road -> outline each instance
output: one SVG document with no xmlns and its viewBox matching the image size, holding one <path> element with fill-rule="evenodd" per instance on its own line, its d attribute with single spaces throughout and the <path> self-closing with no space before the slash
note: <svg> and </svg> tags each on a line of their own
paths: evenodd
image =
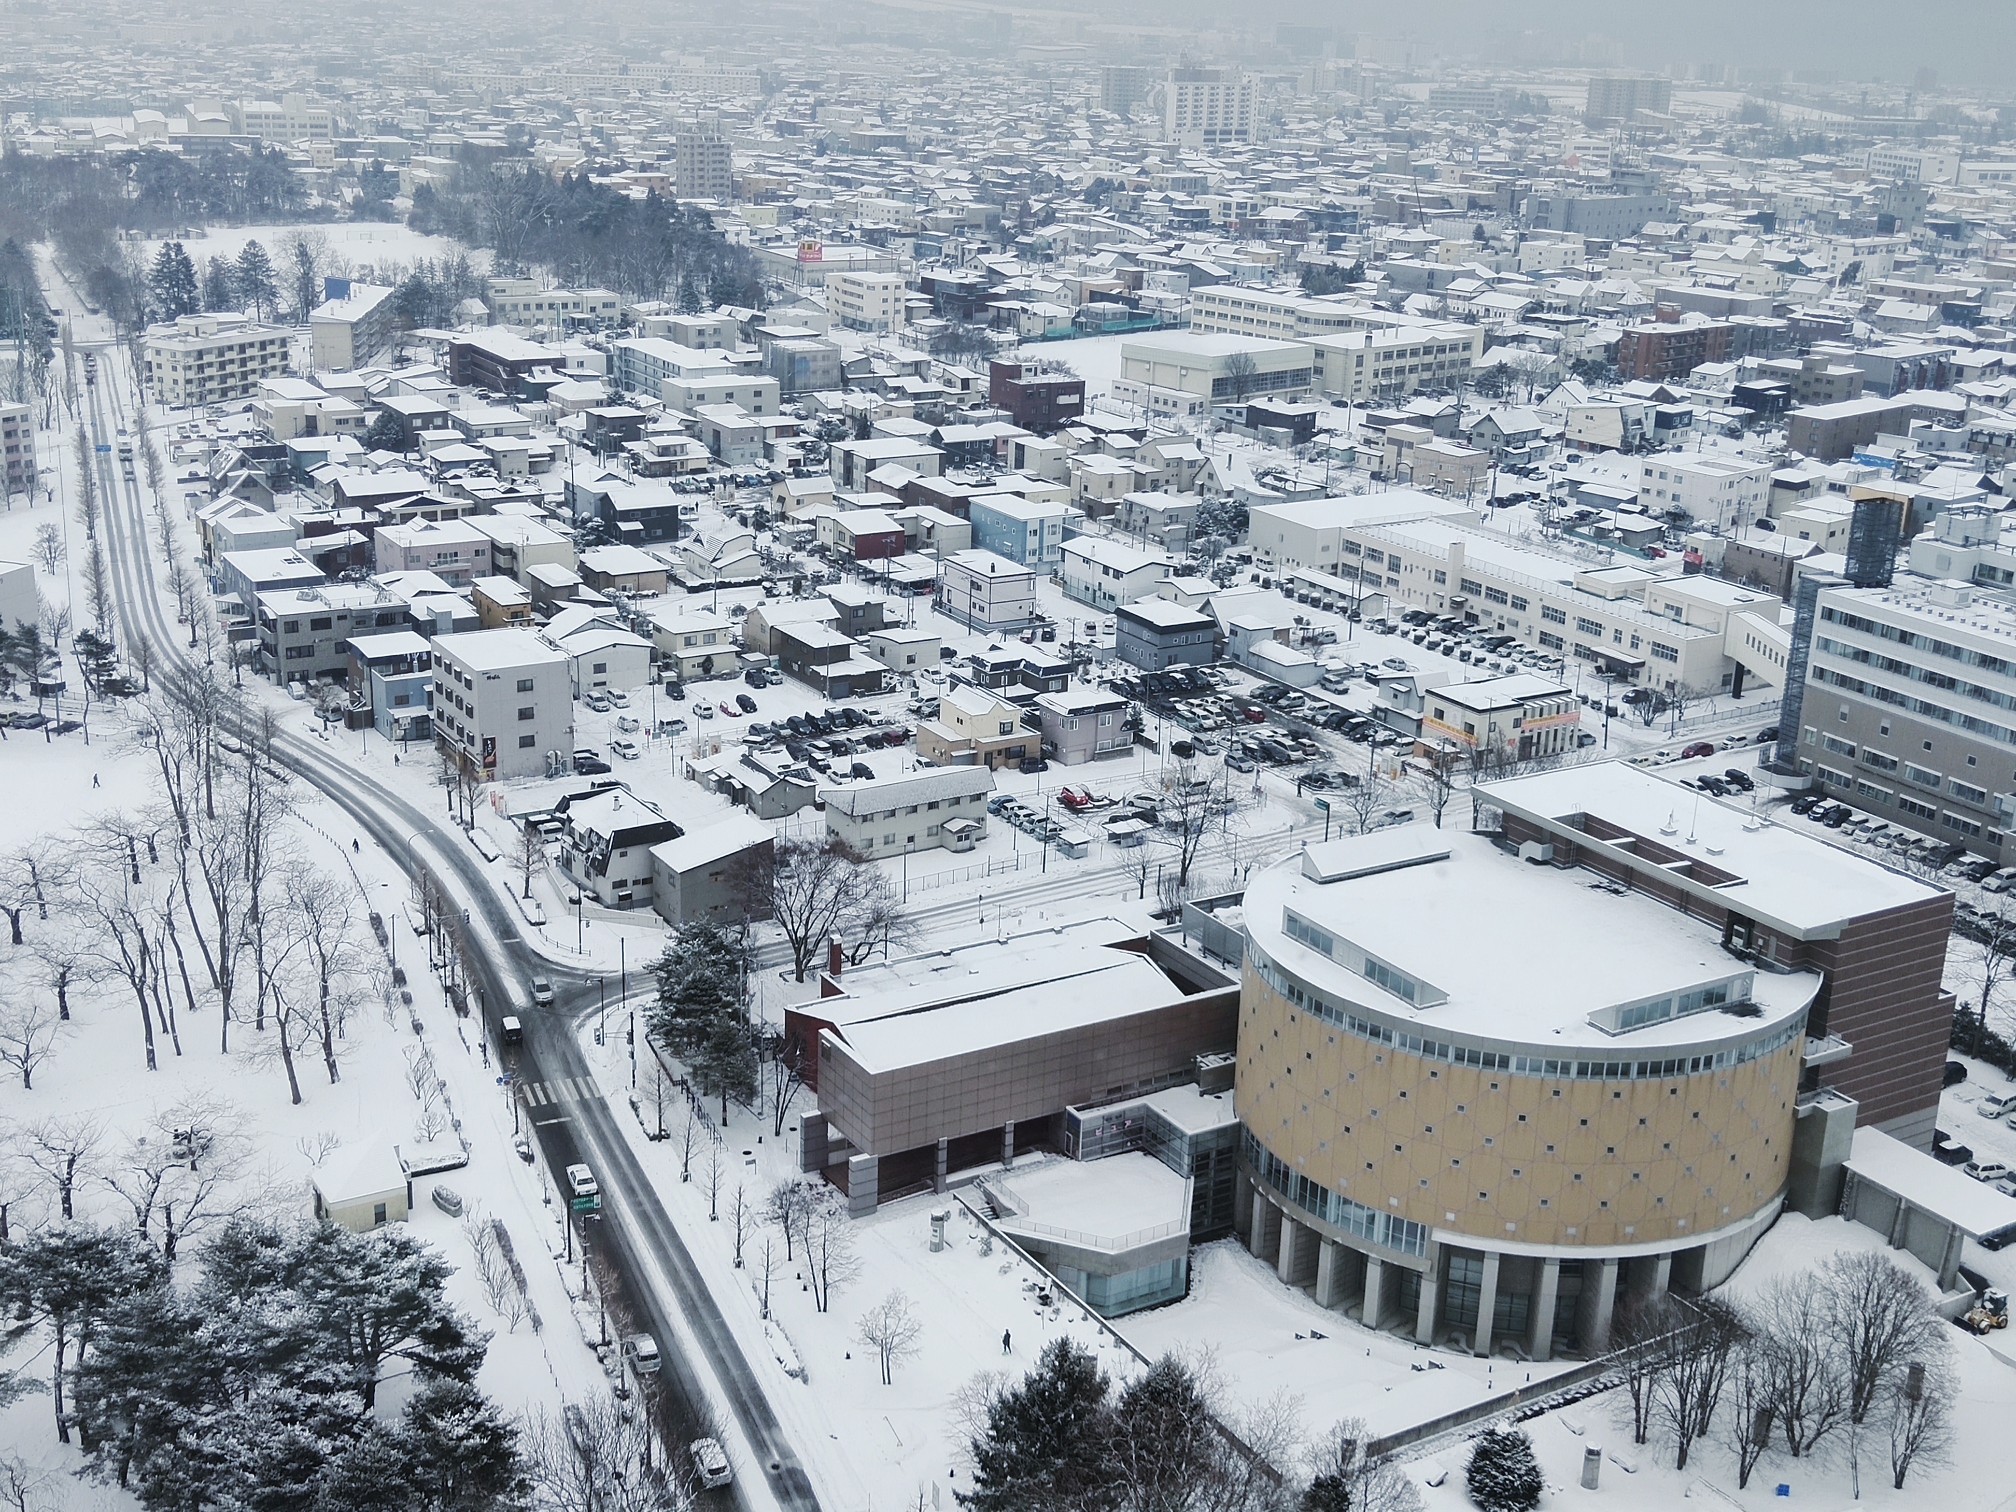
<svg viewBox="0 0 2016 1512">
<path fill-rule="evenodd" d="M 747 1508 L 766 1504 L 747 1495 L 751 1469 L 786 1512 L 817 1512 L 818 1499 L 732 1332 L 616 1122 L 619 1115 L 599 1092 L 539 1107 L 533 1129 L 549 1172 L 583 1161 L 594 1169 L 606 1197 L 595 1247 L 613 1261 L 628 1296 L 660 1345 L 665 1363 L 659 1379 L 668 1441 L 676 1445 L 712 1427 L 717 1414 L 700 1370 L 674 1346 L 684 1330 L 698 1342 L 742 1443 L 757 1463 L 740 1465 L 732 1499 Z M 514 1011 L 524 1023 L 525 1039 L 513 1056 L 518 1082 L 595 1087 L 573 1025 L 600 1000 L 599 979 L 545 958 L 520 929 L 517 914 L 501 897 L 462 831 L 346 762 L 333 745 L 284 729 L 273 738 L 273 759 L 336 802 L 394 860 L 426 870 L 436 887 L 465 911 L 484 1033 L 493 1034 L 496 1018 Z M 111 450 L 97 454 L 105 551 L 127 645 L 144 638 L 154 651 L 153 678 L 175 688 L 198 671 L 187 637 L 163 609 L 142 487 L 123 478 Z M 94 441 L 111 449 L 125 414 L 127 362 L 115 349 L 99 348 L 99 381 L 82 392 Z M 524 985 L 535 974 L 553 981 L 557 997 L 549 1009 L 534 1009 Z"/>
</svg>

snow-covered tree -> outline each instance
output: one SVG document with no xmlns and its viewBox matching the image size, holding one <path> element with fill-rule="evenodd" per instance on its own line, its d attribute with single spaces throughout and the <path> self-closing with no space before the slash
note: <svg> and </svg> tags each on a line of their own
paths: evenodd
<svg viewBox="0 0 2016 1512">
<path fill-rule="evenodd" d="M 1529 1512 L 1538 1506 L 1545 1484 L 1528 1435 L 1518 1429 L 1494 1427 L 1486 1429 L 1474 1442 L 1466 1474 L 1467 1491 L 1472 1501 L 1486 1512 Z"/>
<path fill-rule="evenodd" d="M 162 245 L 148 274 L 148 286 L 153 314 L 159 320 L 170 321 L 199 311 L 202 307 L 198 275 L 192 260 L 181 242 L 171 241 Z"/>
</svg>

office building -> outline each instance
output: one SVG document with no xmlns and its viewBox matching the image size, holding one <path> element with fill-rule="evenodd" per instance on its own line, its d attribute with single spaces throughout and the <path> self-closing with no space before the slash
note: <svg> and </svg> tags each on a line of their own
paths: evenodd
<svg viewBox="0 0 2016 1512">
<path fill-rule="evenodd" d="M 1099 108 L 1116 114 L 1127 115 L 1137 106 L 1145 102 L 1158 82 L 1156 71 L 1148 67 L 1128 65 L 1106 65 L 1101 67 L 1099 77 Z"/>
</svg>

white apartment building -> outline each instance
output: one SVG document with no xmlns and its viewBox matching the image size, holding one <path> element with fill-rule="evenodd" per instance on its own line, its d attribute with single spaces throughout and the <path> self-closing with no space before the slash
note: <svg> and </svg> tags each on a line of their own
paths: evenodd
<svg viewBox="0 0 2016 1512">
<path fill-rule="evenodd" d="M 491 536 L 465 520 L 417 520 L 409 523 L 381 525 L 373 534 L 373 568 L 378 573 L 422 571 L 432 572 L 454 588 L 468 587 L 476 577 L 488 576 L 493 571 Z"/>
<path fill-rule="evenodd" d="M 1893 142 L 1872 147 L 1867 153 L 1865 164 L 1871 177 L 1930 184 L 1952 184 L 1959 178 L 1962 157 L 1957 149 L 1938 149 Z"/>
<path fill-rule="evenodd" d="M 433 641 L 432 720 L 437 740 L 446 752 L 487 780 L 539 776 L 548 771 L 549 755 L 570 763 L 573 751 L 573 696 L 570 659 L 529 630 L 507 628 L 443 635 Z"/>
<path fill-rule="evenodd" d="M 985 804 L 994 787 L 993 770 L 986 766 L 929 768 L 905 775 L 820 788 L 818 796 L 824 808 L 829 833 L 866 856 L 879 858 L 933 848 L 968 849 L 984 830 L 987 816 Z M 949 835 L 944 826 L 955 821 L 953 829 Z"/>
<path fill-rule="evenodd" d="M 1177 568 L 1172 558 L 1104 538 L 1080 537 L 1067 541 L 1062 548 L 1059 580 L 1067 596 L 1104 611 L 1153 594 Z"/>
<path fill-rule="evenodd" d="M 1190 296 L 1190 330 L 1196 333 L 1220 333 L 1279 340 L 1308 338 L 1354 328 L 1357 311 L 1333 300 L 1313 298 L 1299 292 L 1252 288 L 1234 284 L 1218 284 L 1194 290 Z"/>
<path fill-rule="evenodd" d="M 1684 511 L 1697 523 L 1733 532 L 1754 524 L 1766 515 L 1772 467 L 1767 463 L 1700 453 L 1663 453 L 1643 458 L 1640 473 L 1640 502 L 1647 511 L 1657 517 L 1677 508 Z"/>
<path fill-rule="evenodd" d="M 1313 354 L 1315 390 L 1324 397 L 1362 404 L 1411 394 L 1423 389 L 1451 389 L 1468 380 L 1483 351 L 1483 328 L 1460 323 L 1387 316 L 1377 312 L 1352 312 L 1353 328 L 1331 335 L 1310 337 L 1304 343 Z"/>
<path fill-rule="evenodd" d="M 35 444 L 35 428 L 32 407 L 25 403 L 0 405 L 0 483 L 4 483 L 4 494 L 33 493 L 38 483 Z"/>
<path fill-rule="evenodd" d="M 731 143 L 717 122 L 702 121 L 680 125 L 675 134 L 674 193 L 678 201 L 707 200 L 725 203 L 734 199 L 734 175 Z"/>
<path fill-rule="evenodd" d="M 901 274 L 890 272 L 840 271 L 826 273 L 824 283 L 832 317 L 848 328 L 873 331 L 894 331 L 903 325 L 907 283 Z"/>
<path fill-rule="evenodd" d="M 310 313 L 311 369 L 316 372 L 341 372 L 374 361 L 391 347 L 398 335 L 398 313 L 393 297 L 396 291 L 388 286 L 346 282 L 336 294 Z"/>
<path fill-rule="evenodd" d="M 934 603 L 938 611 L 974 629 L 992 630 L 1023 627 L 1039 618 L 1037 575 L 1031 568 L 987 550 L 975 548 L 953 553 L 941 559 Z"/>
<path fill-rule="evenodd" d="M 143 342 L 143 365 L 146 384 L 158 403 L 171 408 L 199 406 L 254 396 L 260 380 L 289 372 L 291 333 L 288 329 L 256 322 L 241 314 L 214 313 L 182 316 L 173 322 L 148 326 Z"/>
<path fill-rule="evenodd" d="M 709 406 L 735 405 L 751 416 L 776 415 L 781 405 L 781 388 L 778 379 L 753 372 L 739 371 L 665 379 L 659 386 L 659 395 L 668 407 L 692 413 Z"/>
<path fill-rule="evenodd" d="M 1163 138 L 1181 147 L 1194 149 L 1255 141 L 1258 123 L 1257 88 L 1253 76 L 1236 70 L 1209 68 L 1173 68 L 1164 84 Z"/>
<path fill-rule="evenodd" d="M 600 329 L 620 323 L 622 306 L 620 295 L 605 289 L 570 290 L 543 287 L 531 279 L 493 278 L 487 282 L 485 299 L 493 324 L 505 325 Z"/>
</svg>

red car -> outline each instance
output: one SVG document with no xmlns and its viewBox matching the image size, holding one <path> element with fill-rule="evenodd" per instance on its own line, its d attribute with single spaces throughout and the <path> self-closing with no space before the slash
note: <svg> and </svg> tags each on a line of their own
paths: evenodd
<svg viewBox="0 0 2016 1512">
<path fill-rule="evenodd" d="M 1067 786 L 1058 793 L 1058 801 L 1067 808 L 1073 811 L 1080 811 L 1091 805 L 1091 795 L 1083 789 Z"/>
<path fill-rule="evenodd" d="M 718 704 L 719 712 L 723 715 L 730 718 L 739 717 L 741 711 L 733 704 L 727 701 L 723 701 Z"/>
<path fill-rule="evenodd" d="M 1690 759 L 1715 755 L 1716 747 L 1712 742 L 1697 742 L 1684 747 L 1680 754 L 1682 759 Z"/>
<path fill-rule="evenodd" d="M 1250 705 L 1243 708 L 1242 712 L 1247 722 L 1256 723 L 1265 723 L 1267 716 L 1266 712 L 1262 707 L 1255 705 Z"/>
</svg>

